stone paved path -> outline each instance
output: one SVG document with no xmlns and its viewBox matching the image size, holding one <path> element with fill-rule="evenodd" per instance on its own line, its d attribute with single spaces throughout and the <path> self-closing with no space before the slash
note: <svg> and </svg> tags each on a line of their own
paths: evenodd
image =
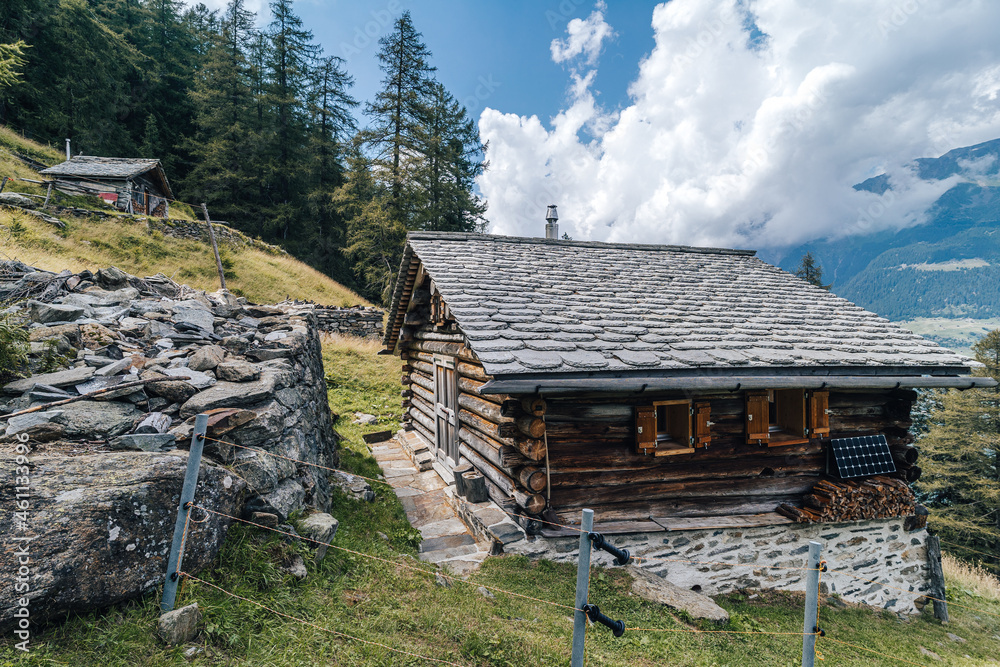
<svg viewBox="0 0 1000 667">
<path fill-rule="evenodd" d="M 447 495 L 454 490 L 432 469 L 421 471 L 404 449 L 397 436 L 390 440 L 372 446 L 372 453 L 382 470 L 387 482 L 392 485 L 403 506 L 410 524 L 418 530 L 424 538 L 419 547 L 421 560 L 439 564 L 458 574 L 465 574 L 474 571 L 489 554 L 491 545 L 478 543 L 463 521 L 457 516 Z"/>
</svg>

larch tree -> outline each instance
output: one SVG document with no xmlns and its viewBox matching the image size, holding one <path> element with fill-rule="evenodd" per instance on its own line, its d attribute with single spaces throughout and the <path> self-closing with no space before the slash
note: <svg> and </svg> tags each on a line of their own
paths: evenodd
<svg viewBox="0 0 1000 667">
<path fill-rule="evenodd" d="M 1000 387 L 986 389 L 952 390 L 940 396 L 940 406 L 930 414 L 928 432 L 917 441 L 921 449 L 923 474 L 917 485 L 918 495 L 931 509 L 931 526 L 940 532 L 946 541 L 970 548 L 966 554 L 960 548 L 957 553 L 967 558 L 977 558 L 975 551 L 998 554 L 988 565 L 1000 573 Z M 985 365 L 974 374 L 1000 379 L 1000 330 L 993 330 L 973 347 L 977 361 Z"/>
<path fill-rule="evenodd" d="M 434 82 L 421 111 L 421 121 L 417 130 L 417 153 L 413 173 L 419 205 L 416 210 L 413 228 L 434 231 L 480 231 L 484 225 L 483 216 L 486 206 L 473 192 L 474 180 L 487 166 L 484 158 L 486 147 L 482 144 L 476 124 L 470 119 L 464 106 L 460 105 L 441 83 Z"/>
<path fill-rule="evenodd" d="M 365 133 L 366 142 L 372 153 L 373 168 L 388 184 L 387 208 L 405 225 L 413 209 L 406 200 L 407 175 L 404 170 L 408 162 L 407 158 L 419 153 L 418 134 L 424 111 L 424 103 L 433 86 L 432 74 L 436 69 L 429 64 L 430 52 L 421 40 L 422 36 L 414 27 L 408 10 L 395 21 L 392 32 L 380 39 L 379 63 L 383 73 L 382 88 L 365 108 L 365 112 L 372 120 Z"/>
<path fill-rule="evenodd" d="M 816 261 L 811 252 L 807 252 L 802 258 L 799 266 L 794 273 L 794 275 L 803 279 L 813 285 L 829 290 L 832 284 L 824 285 L 822 281 L 822 268 Z"/>
</svg>

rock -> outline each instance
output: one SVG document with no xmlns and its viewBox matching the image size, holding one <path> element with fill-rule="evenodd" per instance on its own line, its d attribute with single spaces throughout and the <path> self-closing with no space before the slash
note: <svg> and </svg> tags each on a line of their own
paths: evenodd
<svg viewBox="0 0 1000 667">
<path fill-rule="evenodd" d="M 166 375 L 176 377 L 187 377 L 188 379 L 184 381 L 198 390 L 206 389 L 217 383 L 216 379 L 204 373 L 194 369 L 182 367 L 168 368 L 162 372 Z"/>
<path fill-rule="evenodd" d="M 223 339 L 222 344 L 225 349 L 234 354 L 244 355 L 249 347 L 249 342 L 241 337 L 235 336 L 230 336 Z"/>
<path fill-rule="evenodd" d="M 495 599 L 495 595 L 488 589 L 482 586 L 477 588 L 477 592 L 484 597 L 488 599 Z"/>
<path fill-rule="evenodd" d="M 62 413 L 51 421 L 64 425 L 67 438 L 79 437 L 90 439 L 112 438 L 130 431 L 143 414 L 129 403 L 115 402 L 102 402 L 85 400 L 61 406 Z"/>
<path fill-rule="evenodd" d="M 949 632 L 945 635 L 952 641 L 958 643 L 966 643 L 967 640 L 959 636 Z"/>
<path fill-rule="evenodd" d="M 57 440 L 63 439 L 65 435 L 65 427 L 60 424 L 49 422 L 42 422 L 30 426 L 18 432 L 19 437 L 25 435 L 29 438 L 29 442 L 36 444 L 50 442 Z M 0 436 L 0 440 L 5 439 L 9 442 L 13 441 L 14 436 Z"/>
<path fill-rule="evenodd" d="M 176 323 L 184 322 L 195 326 L 208 332 L 213 332 L 213 321 L 214 317 L 209 308 L 198 301 L 192 299 L 174 303 L 171 308 L 172 316 L 172 321 Z"/>
<path fill-rule="evenodd" d="M 95 391 L 109 388 L 121 383 L 125 378 L 122 376 L 114 376 L 112 377 L 95 377 L 85 382 L 75 386 L 76 391 L 81 395 Z"/>
<path fill-rule="evenodd" d="M 266 342 L 270 342 L 279 340 L 283 339 L 287 337 L 287 333 L 280 331 L 275 331 L 265 335 L 264 339 Z"/>
<path fill-rule="evenodd" d="M 655 574 L 634 565 L 630 565 L 625 568 L 633 578 L 632 585 L 632 592 L 645 600 L 665 605 L 671 608 L 687 612 L 693 619 L 706 619 L 722 625 L 729 621 L 729 614 L 707 596 L 685 589 L 676 586 Z"/>
<path fill-rule="evenodd" d="M 272 306 L 258 305 L 248 305 L 244 307 L 244 311 L 251 317 L 259 319 L 271 316 L 283 315 L 284 311 L 278 308 Z"/>
<path fill-rule="evenodd" d="M 369 483 L 361 477 L 340 471 L 330 473 L 330 482 L 335 486 L 341 489 L 347 496 L 357 500 L 369 502 L 373 501 L 376 497 Z"/>
<path fill-rule="evenodd" d="M 177 511 L 177 497 L 187 466 L 186 453 L 115 452 L 66 456 L 63 452 L 47 453 L 41 448 L 30 455 L 33 469 L 45 473 L 32 475 L 31 525 L 22 533 L 12 526 L 7 537 L 36 535 L 30 543 L 32 574 L 31 604 L 32 624 L 105 607 L 138 597 L 162 585 Z M 237 516 L 246 485 L 229 471 L 203 459 L 196 495 L 199 502 L 220 512 Z M 205 523 L 193 525 L 185 547 L 184 570 L 196 573 L 211 564 L 220 547 L 230 521 L 211 513 Z M 11 626 L 18 596 L 14 591 L 15 577 L 0 577 L 0 633 Z M 0 571 L 17 572 L 18 564 L 14 547 L 0 551 Z M 0 476 L 0 497 L 14 498 L 15 476 Z M 17 465 L 13 454 L 0 454 L 0 470 L 14 470 Z"/>
<path fill-rule="evenodd" d="M 77 306 L 57 304 L 48 304 L 33 300 L 29 300 L 26 305 L 27 307 L 27 316 L 31 321 L 43 323 L 64 322 L 72 322 L 85 316 L 85 309 Z"/>
<path fill-rule="evenodd" d="M 313 513 L 298 523 L 298 531 L 301 535 L 322 544 L 313 544 L 316 548 L 316 562 L 322 561 L 328 549 L 327 543 L 331 542 L 336 534 L 339 524 L 338 520 L 329 514 L 325 513 Z"/>
<path fill-rule="evenodd" d="M 435 581 L 436 585 L 445 588 L 452 588 L 452 583 L 450 579 L 438 573 L 439 574 L 435 574 Z"/>
<path fill-rule="evenodd" d="M 209 345 L 198 349 L 189 359 L 188 368 L 197 371 L 205 371 L 214 369 L 223 361 L 225 354 L 225 350 L 221 347 L 217 345 Z"/>
<path fill-rule="evenodd" d="M 18 207 L 20 208 L 35 209 L 35 203 L 29 198 L 17 193 L 9 192 L 4 193 L 0 193 L 0 204 Z"/>
<path fill-rule="evenodd" d="M 218 364 L 215 369 L 218 379 L 233 382 L 246 382 L 255 380 L 260 377 L 261 371 L 260 366 L 243 361 L 231 361 Z"/>
<path fill-rule="evenodd" d="M 86 323 L 81 325 L 81 338 L 82 344 L 88 348 L 93 349 L 103 347 L 117 340 L 117 335 L 112 331 L 103 325 L 95 323 Z"/>
<path fill-rule="evenodd" d="M 94 374 L 94 368 L 84 366 L 63 371 L 38 375 L 9 383 L 3 387 L 3 392 L 12 395 L 20 394 L 31 390 L 37 385 L 48 385 L 52 387 L 60 388 L 77 385 L 90 379 Z"/>
<path fill-rule="evenodd" d="M 128 280 L 128 274 L 114 266 L 104 269 L 98 270 L 95 278 L 95 282 L 103 287 L 111 289 L 116 289 L 125 286 Z"/>
<path fill-rule="evenodd" d="M 64 324 L 60 325 L 42 326 L 31 329 L 29 333 L 29 340 L 35 342 L 39 342 L 60 337 L 65 338 L 72 346 L 79 346 L 81 340 L 79 324 Z"/>
<path fill-rule="evenodd" d="M 163 382 L 148 383 L 145 387 L 147 392 L 156 396 L 161 397 L 172 403 L 183 404 L 197 393 L 198 390 L 190 384 L 184 381 L 167 381 Z M 151 374 L 154 376 L 163 374 Z"/>
<path fill-rule="evenodd" d="M 278 516 L 272 513 L 264 512 L 252 512 L 250 515 L 250 521 L 264 527 L 275 528 L 279 525 L 280 521 Z"/>
<path fill-rule="evenodd" d="M 162 614 L 158 620 L 157 631 L 163 641 L 169 645 L 183 644 L 193 640 L 197 633 L 197 627 L 202 617 L 196 602 L 184 607 Z"/>
<path fill-rule="evenodd" d="M 921 654 L 927 657 L 937 661 L 941 661 L 942 660 L 941 656 L 932 651 L 929 650 L 923 647 L 918 647 Z"/>
<path fill-rule="evenodd" d="M 118 375 L 127 371 L 131 366 L 132 361 L 130 356 L 113 362 L 96 370 L 94 375 L 105 377 Z"/>
<path fill-rule="evenodd" d="M 176 441 L 174 435 L 167 433 L 154 433 L 150 434 L 130 434 L 122 435 L 111 440 L 108 444 L 109 449 L 115 451 L 126 450 L 156 452 L 169 450 L 176 448 Z"/>
<path fill-rule="evenodd" d="M 299 580 L 303 580 L 309 575 L 303 559 L 299 554 L 296 554 L 291 557 L 289 561 L 286 562 L 279 568 L 284 572 L 293 576 Z"/>
<path fill-rule="evenodd" d="M 182 405 L 180 415 L 186 418 L 208 410 L 222 407 L 249 406 L 267 399 L 277 390 L 276 381 L 276 373 L 265 373 L 258 380 L 238 383 L 228 382 L 219 382 L 213 386 L 198 393 Z"/>
<path fill-rule="evenodd" d="M 377 423 L 378 418 L 374 415 L 363 413 L 354 413 L 354 419 L 352 423 L 356 424 L 365 425 L 372 425 Z"/>
<path fill-rule="evenodd" d="M 62 400 L 73 396 L 64 390 L 46 385 L 36 385 L 29 394 L 29 397 L 32 402 L 40 402 L 45 403 Z"/>
<path fill-rule="evenodd" d="M 305 497 L 305 491 L 300 483 L 292 479 L 285 479 L 279 483 L 275 489 L 267 493 L 260 494 L 260 507 L 278 516 L 280 521 L 284 522 L 292 511 L 301 507 Z M 263 510 L 255 508 L 255 512 Z"/>
<path fill-rule="evenodd" d="M 60 409 L 44 412 L 36 412 L 10 418 L 7 422 L 5 435 L 12 435 L 18 433 L 38 424 L 46 424 L 63 413 Z"/>
<path fill-rule="evenodd" d="M 135 430 L 135 434 L 143 434 L 166 433 L 172 424 L 172 419 L 161 412 L 151 411 L 139 424 Z"/>
<path fill-rule="evenodd" d="M 288 349 L 274 349 L 259 348 L 255 349 L 247 350 L 246 356 L 247 356 L 258 361 L 267 361 L 286 358 L 292 355 L 292 351 Z"/>
</svg>

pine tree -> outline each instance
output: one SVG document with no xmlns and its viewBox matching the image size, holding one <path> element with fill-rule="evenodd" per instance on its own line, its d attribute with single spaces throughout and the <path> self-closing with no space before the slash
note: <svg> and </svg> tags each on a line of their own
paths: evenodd
<svg viewBox="0 0 1000 667">
<path fill-rule="evenodd" d="M 466 111 L 440 83 L 434 82 L 421 112 L 421 123 L 417 129 L 417 152 L 413 174 L 419 203 L 413 224 L 416 229 L 439 231 L 479 231 L 483 226 L 482 215 L 487 208 L 473 192 L 474 179 L 487 167 L 484 158 L 485 146 L 481 143 L 477 127 L 468 116 Z"/>
<path fill-rule="evenodd" d="M 803 279 L 813 285 L 829 290 L 832 284 L 822 284 L 822 267 L 818 265 L 811 252 L 807 252 L 802 258 L 799 266 L 793 274 Z"/>
<path fill-rule="evenodd" d="M 381 48 L 378 58 L 385 77 L 382 82 L 383 88 L 377 94 L 374 101 L 366 105 L 365 113 L 372 118 L 372 123 L 365 133 L 366 142 L 373 151 L 373 166 L 389 184 L 388 207 L 399 221 L 408 219 L 414 208 L 404 201 L 407 178 L 405 171 L 408 158 L 419 152 L 417 138 L 424 102 L 432 87 L 432 74 L 435 70 L 428 62 L 431 54 L 421 40 L 422 35 L 414 27 L 408 10 L 395 21 L 393 31 L 379 40 Z"/>
<path fill-rule="evenodd" d="M 333 201 L 338 213 L 346 221 L 347 243 L 344 253 L 350 260 L 357 288 L 363 296 L 373 301 L 387 302 L 391 295 L 405 242 L 406 228 L 387 206 L 389 200 L 386 188 L 374 178 L 372 166 L 361 149 L 362 139 L 357 137 L 347 157 L 347 170 L 344 184 L 333 193 Z"/>
<path fill-rule="evenodd" d="M 313 34 L 303 28 L 301 19 L 292 12 L 292 0 L 275 0 L 269 4 L 273 17 L 267 33 L 269 44 L 267 62 L 269 82 L 268 91 L 268 103 L 274 114 L 274 131 L 267 136 L 272 138 L 270 172 L 267 177 L 274 187 L 270 209 L 271 223 L 282 239 L 288 239 L 291 228 L 299 221 L 297 199 L 304 194 L 306 173 L 304 169 L 307 134 L 305 99 L 307 85 L 312 64 L 318 53 L 318 47 L 312 43 Z"/>
<path fill-rule="evenodd" d="M 247 221 L 246 212 L 255 210 L 258 181 L 255 174 L 256 139 L 250 67 L 247 58 L 247 51 L 253 35 L 254 14 L 245 9 L 244 0 L 231 0 L 221 20 L 221 31 L 214 40 L 192 94 L 197 110 L 197 131 L 189 149 L 196 163 L 185 183 L 185 189 L 193 199 L 209 202 L 213 218 L 228 221 L 247 231 L 256 231 Z"/>
<path fill-rule="evenodd" d="M 159 157 L 161 153 L 160 138 L 158 126 L 155 116 L 150 113 L 147 117 L 142 143 L 139 148 L 139 156 L 147 158 L 155 158 Z"/>
<path fill-rule="evenodd" d="M 952 390 L 941 396 L 941 408 L 931 413 L 929 433 L 919 439 L 923 474 L 917 486 L 919 497 L 931 508 L 931 524 L 946 541 L 980 551 L 999 554 L 989 565 L 1000 573 L 1000 391 L 993 389 Z M 976 373 L 1000 379 L 1000 330 L 993 330 L 974 346 L 975 358 L 985 366 Z M 958 548 L 958 554 L 970 558 L 975 556 L 974 552 L 964 553 Z"/>
</svg>

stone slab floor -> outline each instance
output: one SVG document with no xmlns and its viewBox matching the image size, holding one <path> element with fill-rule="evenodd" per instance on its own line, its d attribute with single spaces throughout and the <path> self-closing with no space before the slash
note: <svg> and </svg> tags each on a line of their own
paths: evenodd
<svg viewBox="0 0 1000 667">
<path fill-rule="evenodd" d="M 409 522 L 424 536 L 419 548 L 421 560 L 439 564 L 456 574 L 463 575 L 475 571 L 490 552 L 491 545 L 478 543 L 463 521 L 457 515 L 447 497 L 449 486 L 434 469 L 421 471 L 410 457 L 397 437 L 372 446 L 372 453 L 382 470 L 386 480 L 391 485 L 402 504 Z"/>
</svg>

